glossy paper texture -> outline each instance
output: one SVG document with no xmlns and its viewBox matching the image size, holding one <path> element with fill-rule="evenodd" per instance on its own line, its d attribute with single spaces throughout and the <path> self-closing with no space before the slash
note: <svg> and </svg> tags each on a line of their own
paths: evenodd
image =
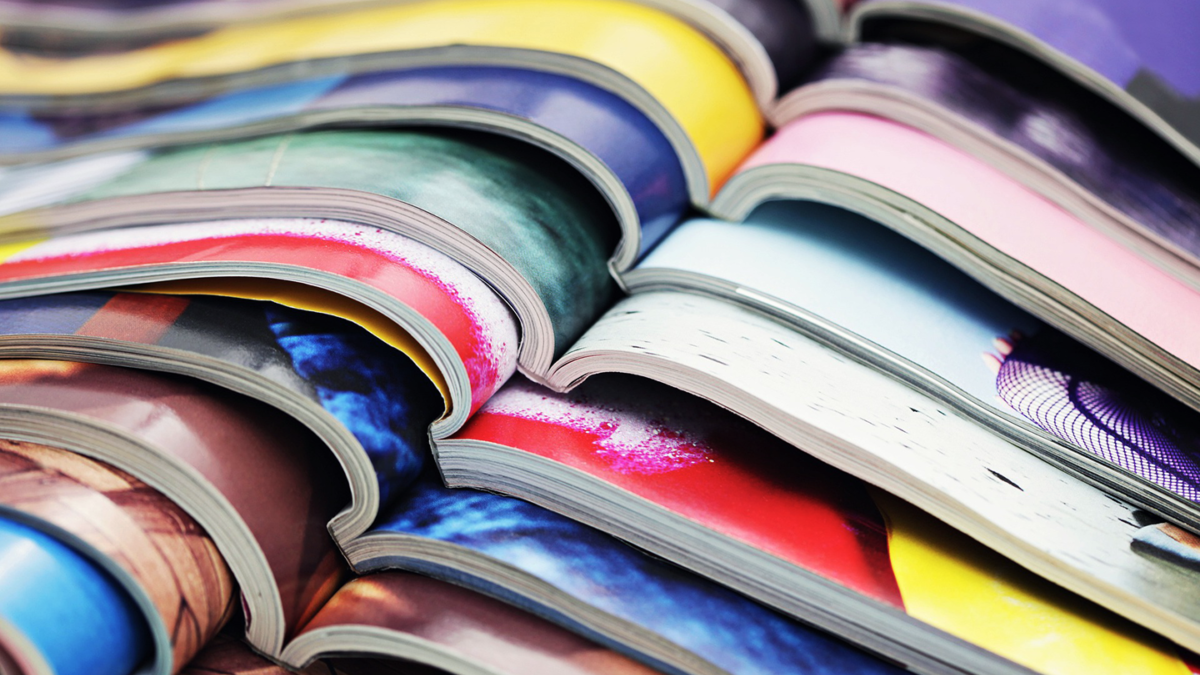
<svg viewBox="0 0 1200 675">
<path fill-rule="evenodd" d="M 419 344 L 411 334 L 382 312 L 350 298 L 325 289 L 294 282 L 260 278 L 235 277 L 189 279 L 143 284 L 126 287 L 127 291 L 174 295 L 204 295 L 271 302 L 305 312 L 314 312 L 346 320 L 365 329 L 381 341 L 409 358 L 433 382 L 445 401 L 450 401 L 448 385 L 427 350 Z"/>
<path fill-rule="evenodd" d="M 58 60 L 6 54 L 0 55 L 0 91 L 13 94 L 58 95 L 114 91 L 143 87 L 171 79 L 221 76 L 289 62 L 460 44 L 518 48 L 562 53 L 597 62 L 630 78 L 666 107 L 687 133 L 704 161 L 714 189 L 761 138 L 762 125 L 753 97 L 734 65 L 715 45 L 676 18 L 636 4 L 606 0 L 578 0 L 568 3 L 545 0 L 440 0 L 225 28 L 194 38 L 117 54 Z"/>
<path fill-rule="evenodd" d="M 233 578 L 218 551 L 203 529 L 178 506 L 137 479 L 110 466 L 58 448 L 0 439 L 0 503 L 49 523 L 75 535 L 128 572 L 149 597 L 170 634 L 174 670 L 181 668 L 211 639 L 236 609 Z"/>
<path fill-rule="evenodd" d="M 997 399 L 995 373 L 998 339 L 1007 342 L 1014 331 L 1031 336 L 1044 329 L 1042 323 L 920 246 L 865 217 L 838 208 L 810 202 L 772 202 L 758 208 L 741 224 L 700 218 L 686 221 L 638 267 L 645 270 L 670 269 L 687 271 L 736 284 L 790 304 L 798 317 L 816 316 L 856 334 L 935 375 L 987 405 L 1012 412 Z"/>
<path fill-rule="evenodd" d="M 1036 43 L 1050 47 L 1068 60 L 1091 71 L 1149 108 L 1194 144 L 1200 144 L 1200 68 L 1200 44 L 1195 29 L 1200 25 L 1200 6 L 1189 0 L 1160 0 L 1150 3 L 1121 0 L 954 0 L 916 0 L 913 5 L 946 6 L 979 14 L 1006 30 L 1031 35 Z M 888 0 L 863 0 L 865 7 Z"/>
<path fill-rule="evenodd" d="M 822 345 L 766 315 L 729 302 L 692 293 L 657 291 L 637 293 L 617 304 L 574 348 L 570 357 L 578 364 L 597 355 L 620 360 L 624 368 L 702 395 L 749 418 L 786 441 L 868 482 L 898 493 L 1032 570 L 1188 645 L 1200 623 L 1200 587 L 1194 583 L 1194 564 L 1161 564 L 1130 547 L 1142 533 L 1142 517 L 1135 508 L 1058 469 L 903 382 Z M 836 447 L 813 439 L 838 439 Z"/>
<path fill-rule="evenodd" d="M 478 132 L 398 131 L 316 131 L 164 151 L 76 198 L 80 201 L 174 192 L 248 189 L 329 188 L 364 192 L 363 199 L 380 198 L 406 203 L 435 215 L 485 244 L 513 266 L 532 286 L 548 312 L 554 333 L 554 353 L 561 353 L 614 298 L 617 288 L 606 266 L 621 234 L 614 215 L 594 186 L 560 160 L 525 143 Z M 213 217 L 207 211 L 164 217 L 164 221 Z M 230 195 L 226 216 L 255 215 L 238 213 L 237 197 Z M 315 205 L 305 216 L 323 216 Z"/>
<path fill-rule="evenodd" d="M 461 587 L 427 577 L 401 572 L 384 572 L 356 578 L 341 589 L 305 628 L 305 633 L 328 628 L 331 635 L 353 631 L 356 625 L 396 632 L 405 638 L 425 641 L 463 658 L 507 675 L 525 675 L 529 673 L 550 673 L 566 675 L 654 675 L 655 671 L 513 606 Z M 329 645 L 337 644 L 331 637 Z"/>
<path fill-rule="evenodd" d="M 777 163 L 802 163 L 832 169 L 871 181 L 925 205 L 1001 252 L 1035 270 L 1195 368 L 1200 366 L 1200 342 L 1193 337 L 1200 333 L 1200 294 L 1144 259 L 989 166 L 943 142 L 898 123 L 853 113 L 820 113 L 789 123 L 750 158 L 744 168 Z"/>
<path fill-rule="evenodd" d="M 464 364 L 471 389 L 471 410 L 478 408 L 516 369 L 517 324 L 508 309 L 490 289 L 462 266 L 424 246 L 396 234 L 356 224 L 311 219 L 281 219 L 275 220 L 229 221 L 145 227 L 91 233 L 12 245 L 6 250 L 0 249 L 0 281 L 44 279 L 65 275 L 81 275 L 102 270 L 142 270 L 169 267 L 184 269 L 188 263 L 254 263 L 305 268 L 360 282 L 399 300 L 433 324 L 449 341 Z"/>
<path fill-rule="evenodd" d="M 792 0 L 706 0 L 726 12 L 750 32 L 767 53 L 774 68 L 780 91 L 787 91 L 797 80 L 803 70 L 809 66 L 816 55 L 817 43 L 812 19 L 803 2 Z"/>
<path fill-rule="evenodd" d="M 891 673 L 899 671 L 847 645 L 767 609 L 715 583 L 656 560 L 595 529 L 523 501 L 480 491 L 446 489 L 434 473 L 408 490 L 387 515 L 383 515 L 373 532 L 403 534 L 453 544 L 513 567 L 593 607 L 656 634 L 732 673 Z M 533 606 L 533 600 L 509 589 L 501 589 L 458 570 L 443 570 L 458 583 L 486 592 L 500 593 L 519 605 Z M 394 549 L 396 556 L 405 554 L 401 544 Z"/>
<path fill-rule="evenodd" d="M 677 220 L 690 201 L 680 159 L 662 131 L 641 111 L 616 95 L 584 81 L 556 74 L 515 68 L 462 66 L 427 68 L 356 75 L 339 75 L 229 91 L 187 105 L 161 105 L 115 111 L 68 110 L 64 111 L 0 110 L 0 152 L 27 153 L 87 146 L 92 143 L 125 141 L 130 148 L 145 144 L 145 136 L 204 132 L 216 138 L 241 136 L 247 125 L 272 121 L 289 126 L 302 125 L 305 113 L 321 113 L 322 124 L 327 127 L 333 118 L 352 125 L 362 124 L 361 111 L 370 110 L 373 127 L 385 125 L 377 115 L 422 106 L 449 106 L 493 111 L 518 117 L 555 132 L 597 157 L 616 174 L 633 200 L 642 228 L 642 251 L 648 250 Z M 425 115 L 422 122 L 437 124 L 436 115 Z M 791 6 L 792 0 L 771 0 Z"/>
<path fill-rule="evenodd" d="M 861 44 L 833 57 L 807 80 L 850 87 L 862 82 L 912 96 L 990 132 L 998 142 L 1011 144 L 1043 161 L 1174 248 L 1200 259 L 1200 170 L 1178 157 L 1173 148 L 1129 116 L 1099 105 L 1061 79 L 1039 77 L 1040 73 L 1028 69 L 1006 74 L 1001 64 L 989 63 L 990 69 L 943 49 L 889 44 Z M 1034 181 L 1046 180 L 1036 173 Z"/>
<path fill-rule="evenodd" d="M 456 437 L 502 444 L 560 463 L 604 481 L 714 531 L 793 564 L 1011 660 L 1048 674 L 1149 672 L 1188 673 L 1173 647 L 1139 628 L 1032 575 L 912 507 L 869 488 L 859 480 L 831 468 L 748 423 L 705 402 L 653 382 L 610 376 L 593 380 L 565 396 L 524 381 L 515 381 L 500 392 Z"/>
<path fill-rule="evenodd" d="M 298 311 L 271 303 L 225 298 L 173 296 L 99 291 L 50 295 L 0 301 L 0 336 L 23 337 L 26 344 L 37 344 L 34 335 L 76 336 L 160 347 L 181 353 L 181 358 L 200 356 L 215 358 L 310 400 L 336 418 L 360 441 L 375 470 L 383 503 L 420 473 L 428 427 L 441 413 L 441 399 L 425 375 L 411 362 L 356 325 L 325 315 Z"/>
<path fill-rule="evenodd" d="M 5 519 L 0 519 L 0 618 L 37 650 L 56 675 L 128 675 L 146 655 L 149 645 L 149 636 L 143 619 L 126 592 L 111 577 L 71 548 L 33 528 Z"/>
<path fill-rule="evenodd" d="M 932 385 L 954 397 L 956 389 L 1006 415 L 1020 414 L 1050 433 L 1193 502 L 1200 499 L 1200 414 L 1174 401 L 1086 347 L 1043 324 L 928 251 L 873 221 L 837 208 L 810 202 L 772 202 L 758 208 L 742 223 L 694 219 L 683 224 L 643 262 L 640 269 L 668 268 L 701 274 L 788 303 L 771 307 L 782 314 L 787 308 L 798 325 L 833 325 L 868 343 L 847 347 L 871 358 L 884 349 L 935 378 Z M 1127 427 L 1135 417 L 1143 430 L 1132 434 Z"/>
<path fill-rule="evenodd" d="M 1001 359 L 997 382 L 998 395 L 1009 405 L 1043 429 L 1089 451 L 1108 462 L 1156 484 L 1192 502 L 1200 501 L 1200 415 L 1100 356 L 1055 332 L 1017 339 L 1011 351 Z"/>
<path fill-rule="evenodd" d="M 0 404 L 40 407 L 79 415 L 118 427 L 198 471 L 226 498 L 249 528 L 271 567 L 281 596 L 287 628 L 294 629 L 314 613 L 336 588 L 344 569 L 325 525 L 349 501 L 343 472 L 313 435 L 273 408 L 193 380 L 129 369 L 67 362 L 0 360 Z"/>
</svg>

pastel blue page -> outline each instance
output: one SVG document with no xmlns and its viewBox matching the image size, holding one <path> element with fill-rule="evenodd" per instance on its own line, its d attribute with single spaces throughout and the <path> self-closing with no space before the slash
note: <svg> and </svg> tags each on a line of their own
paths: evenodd
<svg viewBox="0 0 1200 675">
<path fill-rule="evenodd" d="M 849 330 L 939 376 L 984 402 L 1009 411 L 997 398 L 995 376 L 983 356 L 996 350 L 994 339 L 1007 337 L 1014 330 L 1030 336 L 1041 328 L 1040 322 L 923 248 L 871 220 L 834 207 L 809 202 L 789 201 L 766 203 L 741 224 L 705 219 L 693 219 L 680 226 L 638 266 L 680 269 L 716 277 L 783 300 Z"/>
</svg>

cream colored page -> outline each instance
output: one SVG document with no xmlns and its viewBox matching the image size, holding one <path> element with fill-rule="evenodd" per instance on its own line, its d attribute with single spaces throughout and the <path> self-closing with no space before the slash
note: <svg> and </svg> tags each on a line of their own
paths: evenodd
<svg viewBox="0 0 1200 675">
<path fill-rule="evenodd" d="M 772 432 L 836 466 L 903 497 L 1026 566 L 1195 650 L 1200 644 L 1200 579 L 1174 566 L 1133 552 L 1129 547 L 1137 527 L 1132 507 L 1058 470 L 905 385 L 830 350 L 754 312 L 713 299 L 680 293 L 656 292 L 636 295 L 615 305 L 567 354 L 568 360 L 604 351 L 621 355 L 637 375 L 657 369 L 658 379 L 705 396 L 759 423 Z M 725 383 L 723 395 L 685 384 L 698 378 Z"/>
</svg>

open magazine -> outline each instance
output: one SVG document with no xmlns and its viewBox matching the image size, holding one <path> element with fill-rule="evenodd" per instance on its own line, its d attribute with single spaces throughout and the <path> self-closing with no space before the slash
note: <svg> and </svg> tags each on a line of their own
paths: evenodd
<svg viewBox="0 0 1200 675">
<path fill-rule="evenodd" d="M 1198 285 L 1197 231 L 1200 226 L 1200 168 L 1138 120 L 1101 100 L 1042 62 L 1030 58 L 981 59 L 940 47 L 898 43 L 861 43 L 829 57 L 796 88 L 781 99 L 770 117 L 779 128 L 794 120 L 824 111 L 860 112 L 882 117 L 930 134 L 978 158 L 1192 286 Z"/>
<path fill-rule="evenodd" d="M 43 553 L 72 570 L 73 581 L 54 581 L 55 571 L 34 555 L 16 569 L 5 567 L 4 579 L 7 623 L 0 644 L 19 672 L 62 672 L 171 673 L 190 661 L 234 613 L 236 599 L 232 576 L 210 538 L 182 509 L 130 475 L 77 454 L 45 446 L 0 440 L 0 507 L 6 526 L 20 522 L 62 544 L 38 540 Z M 83 585 L 104 579 L 115 589 L 91 596 L 110 605 L 73 609 L 69 623 L 60 621 L 65 603 L 85 604 L 89 594 Z M 66 664 L 65 654 L 80 653 L 69 644 L 75 640 L 105 644 L 107 650 L 86 649 L 92 660 Z M 85 560 L 69 564 L 63 545 Z"/>
<path fill-rule="evenodd" d="M 1200 55 L 1192 30 L 1200 19 L 1200 9 L 1186 0 L 1165 1 L 1151 6 L 1114 0 L 1072 0 L 1068 2 L 1044 3 L 1037 0 L 861 0 L 848 16 L 849 32 L 857 38 L 882 39 L 906 35 L 925 42 L 955 44 L 960 49 L 985 51 L 1008 47 L 1036 57 L 1129 112 L 1195 161 L 1200 161 L 1200 129 L 1196 116 L 1200 84 L 1193 66 Z"/>
<path fill-rule="evenodd" d="M 324 525 L 349 498 L 349 483 L 329 452 L 298 423 L 273 410 L 187 378 L 80 362 L 0 360 L 0 413 L 7 434 L 35 442 L 52 435 L 71 450 L 103 460 L 152 482 L 210 533 L 242 591 L 248 641 L 265 654 L 299 668 L 321 653 L 386 652 L 388 640 L 364 631 L 363 642 L 339 642 L 347 630 L 326 630 L 345 571 Z M 657 561 L 598 531 L 525 502 L 492 494 L 443 488 L 424 454 L 397 458 L 396 463 L 427 467 L 403 484 L 371 531 L 342 545 L 358 571 L 397 568 L 426 572 L 510 602 L 656 668 L 683 673 L 896 672 L 895 668 L 705 579 Z M 361 415 L 422 428 L 405 414 L 423 391 L 391 392 L 395 398 L 344 405 L 356 384 L 343 381 L 325 396 L 344 402 L 337 409 L 348 425 Z M 436 665 L 471 673 L 475 657 L 448 661 L 444 649 L 421 650 L 424 643 L 416 639 L 406 658 L 428 657 Z M 696 606 L 712 607 L 725 621 L 696 625 L 686 620 Z M 402 627 L 400 617 L 379 617 L 380 626 Z M 587 554 L 594 564 L 580 567 L 578 556 Z"/>
<path fill-rule="evenodd" d="M 49 47 L 0 60 L 0 130 L 15 130 L 6 161 L 74 157 L 61 163 L 3 168 L 0 194 L 0 418 L 12 437 L 84 454 L 178 505 L 229 565 L 192 637 L 171 632 L 166 600 L 192 591 L 148 582 L 122 565 L 114 540 L 39 525 L 104 572 L 98 579 L 132 600 L 127 627 L 146 621 L 150 644 L 129 649 L 127 659 L 165 673 L 226 621 L 236 582 L 252 647 L 283 665 L 343 670 L 338 654 L 492 675 L 534 668 L 724 673 L 1125 671 L 1130 663 L 1190 669 L 1188 649 L 1200 649 L 1198 554 L 1200 467 L 1195 455 L 1200 378 L 1196 168 L 1174 126 L 1118 97 L 1055 54 L 1004 70 L 987 57 L 1017 35 L 1004 11 L 867 0 L 846 23 L 863 42 L 808 69 L 840 12 L 777 2 L 451 0 L 272 17 L 251 29 L 231 13 L 185 30 L 152 21 L 125 53 L 65 57 Z M 738 520 L 737 495 L 683 481 L 664 494 L 653 487 L 732 465 L 731 434 L 773 454 L 722 477 L 744 483 L 826 534 L 781 548 L 778 523 Z M 1009 611 L 1015 623 L 1049 621 L 1061 649 L 1038 650 L 1025 633 L 981 630 L 975 619 Z M 444 624 L 508 636 L 514 660 L 490 660 Z M 1036 69 L 1066 69 L 1045 85 L 1017 86 Z M 781 129 L 745 159 L 761 138 L 765 111 Z M 38 25 L 0 42 L 33 47 Z M 992 550 L 926 523 L 928 513 Z M 1030 570 L 1099 606 L 1030 579 Z M 378 609 L 412 604 L 422 619 Z M 675 226 L 690 206 L 706 213 Z M 1095 640 L 1109 651 L 1071 648 Z"/>
<path fill-rule="evenodd" d="M 5 614 L 12 622 L 3 635 L 4 655 L 24 673 L 173 673 L 186 666 L 189 673 L 285 673 L 229 637 L 213 637 L 234 611 L 234 583 L 213 542 L 179 506 L 124 472 L 74 453 L 30 443 L 0 441 L 0 481 L 4 486 L 3 544 L 37 549 L 37 555 L 25 554 L 26 565 L 4 569 Z M 384 573 L 347 582 L 292 638 L 281 656 L 284 662 L 307 665 L 309 675 L 335 672 L 329 665 L 313 660 L 319 656 L 353 657 L 337 673 L 370 673 L 369 664 L 396 662 L 411 670 L 416 662 L 451 672 L 517 674 L 533 669 L 537 672 L 650 674 L 649 669 L 541 619 L 471 591 L 425 577 L 400 573 Z M 77 642 L 104 644 L 105 649 L 84 649 L 93 659 L 64 662 L 62 655 L 80 651 Z M 44 594 L 49 585 L 60 589 L 51 602 L 28 603 L 28 588 Z M 46 621 L 65 609 L 72 612 L 71 631 Z"/>
<path fill-rule="evenodd" d="M 479 65 L 484 57 L 491 64 L 565 72 L 614 91 L 633 103 L 656 99 L 646 110 L 665 109 L 683 134 L 677 142 L 690 143 L 705 161 L 711 190 L 762 137 L 760 103 L 731 58 L 704 35 L 674 16 L 637 3 L 603 0 L 564 4 L 547 0 L 513 0 L 483 3 L 464 0 L 428 6 L 412 2 L 324 15 L 290 18 L 252 26 L 229 26 L 195 37 L 118 53 L 66 58 L 27 55 L 6 59 L 0 73 L 0 95 L 6 105 L 41 109 L 85 105 L 110 109 L 199 100 L 214 91 L 272 83 L 296 69 L 311 77 L 460 63 Z M 745 30 L 712 6 L 705 13 L 743 35 L 745 44 L 755 44 Z M 690 87 L 678 87 L 679 78 L 690 73 Z M 229 54 L 223 48 L 235 42 L 245 47 Z M 475 19 L 467 24 L 458 19 L 467 11 Z M 320 35 L 321 39 L 293 39 L 298 35 Z M 37 68 L 39 75 L 30 79 L 27 67 Z M 759 85 L 759 97 L 774 95 Z"/>
<path fill-rule="evenodd" d="M 1200 487 L 1200 458 L 1194 454 L 1200 415 L 1011 304 L 927 250 L 870 220 L 837 208 L 816 203 L 779 201 L 763 205 L 741 224 L 701 218 L 683 223 L 625 279 L 631 291 L 671 289 L 701 292 L 762 311 L 855 358 L 912 385 L 1028 449 L 1104 488 L 1195 528 Z"/>
<path fill-rule="evenodd" d="M 1144 652 L 1149 643 L 1139 630 L 1035 577 L 910 506 L 787 446 L 761 429 L 708 403 L 651 381 L 625 376 L 600 376 L 562 396 L 520 379 L 504 387 L 459 433 L 438 443 L 438 464 L 447 483 L 519 496 L 619 536 L 671 561 L 707 575 L 773 607 L 827 626 L 922 672 L 1119 672 L 1177 668 L 1193 656 Z"/>
<path fill-rule="evenodd" d="M 670 652 L 661 636 L 702 655 L 714 637 L 672 633 L 665 628 L 674 620 L 660 608 L 650 615 L 636 603 L 617 606 L 583 591 L 592 588 L 614 588 L 611 580 L 587 578 L 614 568 L 641 567 L 665 593 L 700 593 L 696 581 L 682 582 L 628 549 L 571 520 L 508 498 L 441 488 L 428 474 L 427 464 L 411 445 L 382 452 L 370 440 L 394 437 L 399 429 L 422 430 L 419 401 L 437 400 L 430 384 L 417 388 L 411 379 L 428 380 L 417 368 L 399 369 L 395 351 L 388 362 L 376 359 L 388 346 L 349 323 L 282 307 L 232 299 L 95 292 L 6 301 L 1 308 L 10 333 L 0 343 L 6 356 L 47 356 L 177 370 L 219 383 L 234 381 L 225 372 L 243 371 L 242 380 L 259 380 L 258 397 L 280 382 L 296 391 L 317 390 L 325 411 L 360 440 L 358 452 L 375 461 L 375 490 L 383 496 L 375 526 L 360 536 L 333 528 L 356 569 L 373 570 L 397 567 L 438 575 L 535 610 L 568 626 L 581 626 L 613 648 L 633 649 L 660 665 Z M 945 636 L 946 626 L 912 628 L 866 600 L 865 625 L 834 618 L 825 608 L 796 600 L 800 588 L 793 578 L 769 576 L 775 583 L 747 588 L 713 571 L 713 558 L 705 556 L 682 562 L 788 613 L 816 623 L 900 661 L 936 672 L 964 672 L 984 668 L 1010 673 L 1022 657 L 983 643 L 974 635 Z M 1110 540 L 1086 541 L 1082 551 L 1055 550 L 1051 556 L 1063 576 L 1110 577 L 1117 568 L 1098 568 L 1091 562 L 1106 545 L 1106 559 L 1118 560 L 1122 548 Z M 968 424 L 957 432 L 975 440 L 988 439 L 978 451 L 1013 455 L 993 462 L 999 467 L 1012 460 L 1043 480 L 1072 482 L 1010 446 Z M 1158 571 L 1153 560 L 1136 555 L 1122 561 L 1121 576 L 1147 583 L 1174 583 L 1173 596 L 1188 587 L 1187 575 L 1171 564 Z M 1113 503 L 1077 484 L 1073 488 L 1102 502 L 1113 521 L 1088 520 L 1073 536 L 1086 538 L 1115 526 L 1127 530 L 1121 519 L 1137 524 L 1135 510 L 1113 511 Z M 686 297 L 667 304 L 703 322 L 745 329 L 719 314 L 707 315 Z M 732 596 L 720 594 L 705 602 L 723 602 L 733 613 L 752 611 L 760 624 L 768 616 Z M 368 489 L 347 469 L 353 462 L 343 458 L 341 472 L 352 496 Z M 891 391 L 915 407 L 936 405 L 896 383 Z M 739 652 L 726 644 L 708 662 L 731 673 L 740 671 L 721 659 Z M 353 372 L 377 373 L 360 382 L 329 378 L 354 362 Z M 1080 525 L 1064 518 L 1060 525 L 1046 524 L 1044 536 L 1065 543 L 1061 529 Z M 935 437 L 966 422 L 943 410 L 949 420 L 929 427 Z M 789 350 L 805 343 L 797 334 L 775 324 L 776 340 L 788 340 Z M 1026 487 L 1037 479 L 1005 467 L 1003 476 Z M 318 343 L 338 358 L 319 363 L 308 357 Z M 607 563 L 580 567 L 571 563 L 586 551 Z M 644 537 L 619 529 L 615 533 L 666 555 Z M 665 661 L 685 670 L 705 673 L 709 664 Z M 764 669 L 764 652 L 752 651 L 739 658 Z M 805 461 L 802 452 L 773 440 L 791 461 Z M 1005 493 L 1013 487 L 984 470 L 985 480 Z M 658 318 L 674 326 L 676 334 L 688 324 L 669 313 Z M 773 344 L 750 332 L 739 338 L 754 345 Z M 847 361 L 837 379 L 865 370 Z M 850 569 L 837 565 L 826 573 L 843 580 Z M 781 637 L 796 629 L 773 617 Z M 734 622 L 718 634 L 734 635 L 743 622 Z M 440 411 L 428 407 L 424 425 L 436 418 Z M 304 421 L 312 417 L 296 406 L 291 413 Z M 786 376 L 789 361 L 771 361 Z M 712 357 L 731 364 L 730 355 L 716 351 Z M 1120 608 L 1142 621 L 1145 611 Z M 655 297 L 653 293 L 635 295 L 627 303 Z M 713 345 L 733 337 L 714 334 Z M 579 544 L 565 545 L 567 535 L 578 538 Z M 977 360 L 980 373 L 988 372 L 981 358 Z M 1031 545 L 1045 544 L 1045 539 L 1033 538 Z M 723 404 L 745 412 L 727 399 Z M 952 444 L 965 437 L 940 440 Z M 594 330 L 606 330 L 603 320 Z M 686 368 L 671 369 L 686 376 Z"/>
</svg>

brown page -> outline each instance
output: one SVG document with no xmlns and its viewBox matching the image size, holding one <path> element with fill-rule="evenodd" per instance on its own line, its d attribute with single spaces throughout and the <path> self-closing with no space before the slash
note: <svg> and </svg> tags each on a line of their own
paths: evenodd
<svg viewBox="0 0 1200 675">
<path fill-rule="evenodd" d="M 170 634 L 175 670 L 191 659 L 224 624 L 234 609 L 234 584 L 229 571 L 209 537 L 195 521 L 172 502 L 134 477 L 101 463 L 58 448 L 0 439 L 0 503 L 48 522 L 79 537 L 131 574 L 141 585 L 157 609 Z"/>
<path fill-rule="evenodd" d="M 516 675 L 597 675 L 602 674 L 653 675 L 656 671 L 520 609 L 470 590 L 431 578 L 405 572 L 386 572 L 357 578 L 342 587 L 300 634 L 305 636 L 325 628 L 337 627 L 340 635 L 351 631 L 348 626 L 356 625 L 382 628 L 421 639 L 498 672 Z M 335 637 L 325 649 L 344 654 L 346 650 L 338 648 Z M 339 662 L 339 669 L 356 670 L 354 662 Z"/>
<path fill-rule="evenodd" d="M 319 439 L 297 422 L 267 405 L 196 380 L 139 370 L 70 362 L 9 360 L 0 362 L 0 405 L 32 406 L 79 415 L 118 427 L 197 470 L 223 495 L 243 519 L 264 552 L 279 587 L 288 632 L 306 621 L 337 588 L 346 570 L 325 525 L 349 501 L 344 474 Z"/>
</svg>

